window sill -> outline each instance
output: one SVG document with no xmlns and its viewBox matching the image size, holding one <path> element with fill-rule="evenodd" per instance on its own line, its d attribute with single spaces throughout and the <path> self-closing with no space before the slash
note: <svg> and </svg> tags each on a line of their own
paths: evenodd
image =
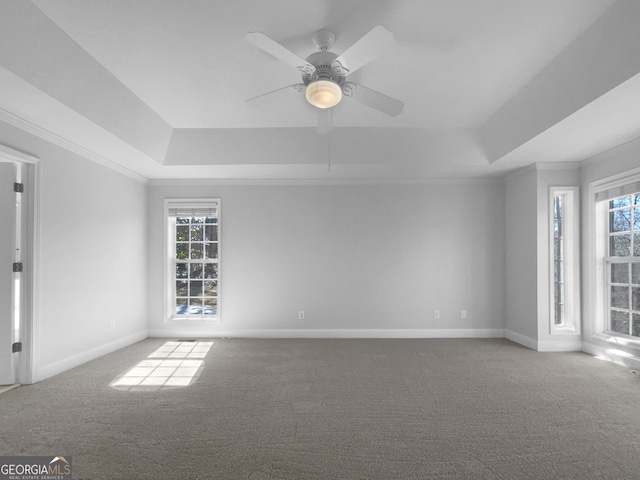
<svg viewBox="0 0 640 480">
<path fill-rule="evenodd" d="M 207 318 L 196 316 L 182 316 L 178 317 L 173 315 L 172 317 L 166 318 L 164 323 L 176 323 L 183 324 L 187 323 L 196 324 L 213 324 L 220 325 L 220 317 Z"/>
<path fill-rule="evenodd" d="M 560 336 L 565 335 L 580 335 L 580 331 L 574 327 L 572 326 L 552 326 L 550 333 L 552 335 L 556 335 Z"/>
<path fill-rule="evenodd" d="M 613 343 L 626 346 L 637 349 L 640 349 L 640 338 L 628 336 L 628 335 L 614 333 L 605 331 L 605 332 L 600 333 L 592 335 L 592 338 L 609 343 Z"/>
</svg>

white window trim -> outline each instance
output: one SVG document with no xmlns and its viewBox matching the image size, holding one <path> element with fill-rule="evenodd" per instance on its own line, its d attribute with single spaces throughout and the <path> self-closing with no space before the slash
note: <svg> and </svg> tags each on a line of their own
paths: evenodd
<svg viewBox="0 0 640 480">
<path fill-rule="evenodd" d="M 164 323 L 177 324 L 220 324 L 221 314 L 221 260 L 222 256 L 221 249 L 221 198 L 204 198 L 190 199 L 178 198 L 178 199 L 164 199 L 164 222 L 163 273 L 163 313 Z M 218 294 L 217 316 L 196 315 L 184 315 L 176 316 L 173 291 L 172 285 L 175 281 L 175 273 L 173 269 L 173 249 L 175 232 L 170 223 L 169 209 L 178 206 L 189 208 L 212 206 L 214 203 L 217 207 L 218 215 L 218 282 L 217 290 Z"/>
<path fill-rule="evenodd" d="M 549 335 L 573 335 L 580 334 L 580 269 L 579 254 L 580 250 L 579 239 L 579 186 L 550 186 L 549 191 L 549 308 Z M 554 275 L 555 271 L 554 258 L 554 204 L 556 195 L 565 195 L 564 212 L 564 264 L 565 268 L 564 289 L 564 316 L 562 324 L 555 324 L 555 297 L 554 290 L 555 282 Z"/>
<path fill-rule="evenodd" d="M 598 193 L 616 188 L 620 188 L 633 183 L 640 182 L 640 173 L 631 175 L 624 173 L 604 181 L 591 183 L 590 198 L 594 221 L 589 236 L 595 240 L 590 264 L 594 266 L 594 280 L 592 292 L 593 322 L 594 329 L 592 337 L 596 339 L 605 341 L 633 349 L 635 356 L 640 356 L 640 338 L 614 333 L 608 330 L 609 309 L 608 272 L 607 264 L 609 235 L 608 229 L 609 213 L 608 200 L 597 201 Z"/>
</svg>

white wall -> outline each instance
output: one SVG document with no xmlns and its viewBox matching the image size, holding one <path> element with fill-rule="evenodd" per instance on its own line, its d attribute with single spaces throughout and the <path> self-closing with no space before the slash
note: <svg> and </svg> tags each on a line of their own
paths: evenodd
<svg viewBox="0 0 640 480">
<path fill-rule="evenodd" d="M 330 336 L 343 335 L 404 336 L 450 334 L 502 335 L 504 274 L 504 186 L 501 180 L 422 185 L 166 186 L 150 186 L 149 326 L 151 335 L 297 335 Z M 221 322 L 219 326 L 201 327 L 163 323 L 163 199 L 217 197 L 222 199 L 221 234 Z M 305 320 L 298 320 L 298 310 L 305 310 Z M 440 309 L 441 318 L 434 321 L 433 312 Z M 462 309 L 468 310 L 468 319 L 461 319 Z"/>
<path fill-rule="evenodd" d="M 535 168 L 526 168 L 507 177 L 505 197 L 506 207 L 506 277 L 505 300 L 507 337 L 531 348 L 537 348 L 538 333 L 537 322 L 537 187 L 537 172 Z"/>
<path fill-rule="evenodd" d="M 143 338 L 147 337 L 147 256 L 147 186 L 28 134 L 0 123 L 0 142 L 41 159 L 40 194 L 40 238 L 36 326 L 39 350 L 36 360 L 36 381 L 58 373 Z M 110 320 L 115 320 L 115 329 L 110 329 Z"/>
</svg>

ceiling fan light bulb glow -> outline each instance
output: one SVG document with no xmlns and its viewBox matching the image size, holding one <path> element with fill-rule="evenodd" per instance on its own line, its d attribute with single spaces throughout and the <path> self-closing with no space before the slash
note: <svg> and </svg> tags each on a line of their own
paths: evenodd
<svg viewBox="0 0 640 480">
<path fill-rule="evenodd" d="M 329 80 L 318 80 L 309 84 L 306 89 L 306 100 L 312 105 L 318 108 L 329 108 L 338 104 L 342 98 L 342 91 L 340 87 L 336 82 Z"/>
</svg>

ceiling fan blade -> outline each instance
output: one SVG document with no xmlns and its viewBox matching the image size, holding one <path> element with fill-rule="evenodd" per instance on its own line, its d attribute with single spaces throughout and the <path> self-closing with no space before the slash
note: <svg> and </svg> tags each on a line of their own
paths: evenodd
<svg viewBox="0 0 640 480">
<path fill-rule="evenodd" d="M 260 32 L 250 32 L 245 35 L 244 39 L 255 46 L 284 62 L 296 68 L 305 74 L 311 74 L 317 69 L 311 64 L 269 37 Z"/>
<path fill-rule="evenodd" d="M 322 109 L 318 107 L 318 125 L 317 130 L 318 134 L 324 134 L 329 133 L 332 129 L 331 108 Z"/>
<path fill-rule="evenodd" d="M 390 50 L 395 44 L 394 34 L 379 24 L 371 30 L 335 59 L 332 63 L 332 67 L 339 75 L 343 76 L 352 73 L 376 58 Z"/>
<path fill-rule="evenodd" d="M 246 104 L 250 106 L 258 106 L 277 99 L 289 94 L 293 92 L 302 92 L 305 88 L 303 84 L 294 84 L 269 92 L 260 95 L 246 100 Z"/>
<path fill-rule="evenodd" d="M 347 82 L 343 89 L 345 95 L 365 105 L 391 116 L 398 116 L 403 110 L 404 106 L 404 102 L 401 101 L 359 84 L 355 84 L 351 82 Z"/>
</svg>

